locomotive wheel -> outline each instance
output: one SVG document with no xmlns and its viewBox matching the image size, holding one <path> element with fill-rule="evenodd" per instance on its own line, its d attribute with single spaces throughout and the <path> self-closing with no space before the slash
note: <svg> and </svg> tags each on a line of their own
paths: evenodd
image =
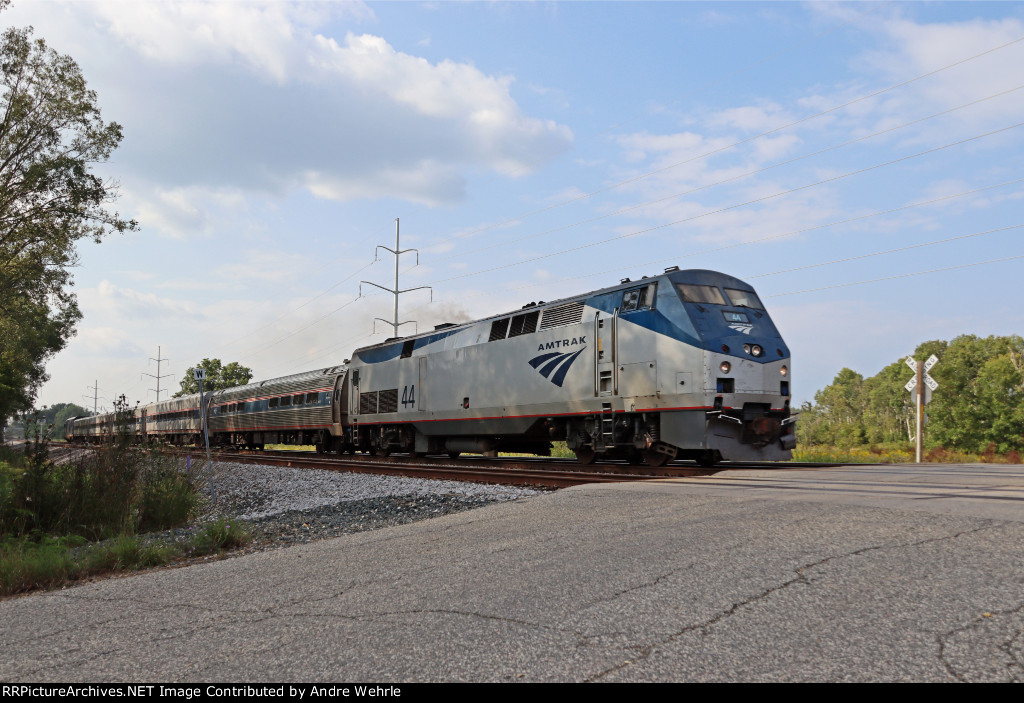
<svg viewBox="0 0 1024 703">
<path fill-rule="evenodd" d="M 665 465 L 671 458 L 669 455 L 654 451 L 649 449 L 642 452 L 642 456 L 645 464 L 652 467 L 659 467 Z"/>
<path fill-rule="evenodd" d="M 645 463 L 643 455 L 640 451 L 631 451 L 626 455 L 627 462 L 631 465 L 640 465 Z"/>
<path fill-rule="evenodd" d="M 574 450 L 578 463 L 582 465 L 589 465 L 594 463 L 596 459 L 596 453 L 591 447 L 582 447 Z"/>
<path fill-rule="evenodd" d="M 450 451 L 449 450 L 448 455 L 452 460 L 457 459 L 461 456 L 461 452 L 459 451 Z"/>
</svg>

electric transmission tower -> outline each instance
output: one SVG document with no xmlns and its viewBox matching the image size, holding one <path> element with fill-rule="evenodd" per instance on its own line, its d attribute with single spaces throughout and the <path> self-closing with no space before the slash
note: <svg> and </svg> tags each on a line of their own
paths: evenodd
<svg viewBox="0 0 1024 703">
<path fill-rule="evenodd" d="M 161 347 L 158 346 L 158 358 L 150 358 L 151 361 L 157 361 L 157 373 L 156 375 L 144 373 L 142 375 L 151 377 L 156 379 L 156 389 L 149 389 L 150 391 L 154 391 L 156 394 L 156 402 L 160 402 L 160 382 L 162 378 L 172 376 L 172 374 L 160 375 L 160 367 L 163 361 L 169 361 L 165 358 L 161 358 Z"/>
<path fill-rule="evenodd" d="M 394 315 L 393 322 L 380 318 L 375 318 L 393 327 L 393 337 L 398 338 L 398 326 L 411 323 L 415 325 L 415 321 L 398 322 L 398 302 L 400 294 L 422 289 L 432 289 L 432 286 L 420 286 L 403 290 L 399 290 L 399 260 L 401 253 L 416 252 L 418 266 L 418 249 L 401 250 L 399 243 L 399 218 L 396 218 L 396 241 L 395 250 L 383 245 L 376 245 L 375 254 L 376 260 L 377 250 L 382 248 L 392 253 L 395 257 L 395 278 L 394 289 L 390 289 L 372 282 L 366 281 L 361 282 L 381 289 L 394 295 Z M 362 295 L 360 286 L 360 296 Z"/>
</svg>

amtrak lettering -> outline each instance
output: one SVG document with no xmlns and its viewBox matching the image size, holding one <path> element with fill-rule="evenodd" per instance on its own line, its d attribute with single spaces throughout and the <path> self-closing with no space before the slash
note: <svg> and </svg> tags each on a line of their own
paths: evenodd
<svg viewBox="0 0 1024 703">
<path fill-rule="evenodd" d="M 578 345 L 581 344 L 586 344 L 586 336 L 582 336 L 578 338 L 559 340 L 539 344 L 538 351 L 542 351 L 547 350 Z"/>
<path fill-rule="evenodd" d="M 529 361 L 530 365 L 537 369 L 539 373 L 558 387 L 562 387 L 566 374 L 574 362 L 587 348 L 583 348 L 576 351 L 561 353 L 555 352 L 538 355 Z M 574 338 L 573 343 L 580 343 L 586 339 L 581 337 L 578 341 Z M 541 344 L 541 349 L 547 348 Z"/>
</svg>

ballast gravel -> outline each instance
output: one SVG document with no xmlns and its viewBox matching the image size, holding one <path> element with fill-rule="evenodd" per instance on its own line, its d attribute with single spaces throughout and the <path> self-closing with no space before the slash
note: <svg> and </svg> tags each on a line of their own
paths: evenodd
<svg viewBox="0 0 1024 703">
<path fill-rule="evenodd" d="M 204 476 L 211 499 L 200 522 L 222 516 L 245 521 L 253 526 L 254 540 L 243 552 L 248 552 L 407 523 L 484 506 L 493 503 L 517 500 L 547 492 L 541 489 L 378 475 L 219 462 Z"/>
</svg>

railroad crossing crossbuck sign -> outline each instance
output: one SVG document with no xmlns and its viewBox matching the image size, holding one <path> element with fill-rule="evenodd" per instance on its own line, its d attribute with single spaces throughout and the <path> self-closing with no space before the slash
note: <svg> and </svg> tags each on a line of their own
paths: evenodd
<svg viewBox="0 0 1024 703">
<path fill-rule="evenodd" d="M 924 363 L 922 376 L 924 385 L 931 391 L 935 391 L 938 386 L 937 382 L 927 373 L 939 360 L 933 353 Z M 905 361 L 908 366 L 916 374 L 905 385 L 906 390 L 913 393 L 917 385 L 917 361 L 912 357 L 908 357 Z M 924 403 L 930 402 L 931 397 L 931 392 L 924 392 Z"/>
<path fill-rule="evenodd" d="M 905 362 L 916 374 L 904 387 L 915 396 L 916 416 L 916 463 L 922 463 L 923 449 L 924 417 L 923 406 L 930 400 L 931 394 L 938 386 L 937 382 L 926 373 L 940 360 L 932 354 L 924 363 L 917 361 L 912 357 L 906 358 Z M 921 388 L 917 385 L 921 383 Z"/>
</svg>

